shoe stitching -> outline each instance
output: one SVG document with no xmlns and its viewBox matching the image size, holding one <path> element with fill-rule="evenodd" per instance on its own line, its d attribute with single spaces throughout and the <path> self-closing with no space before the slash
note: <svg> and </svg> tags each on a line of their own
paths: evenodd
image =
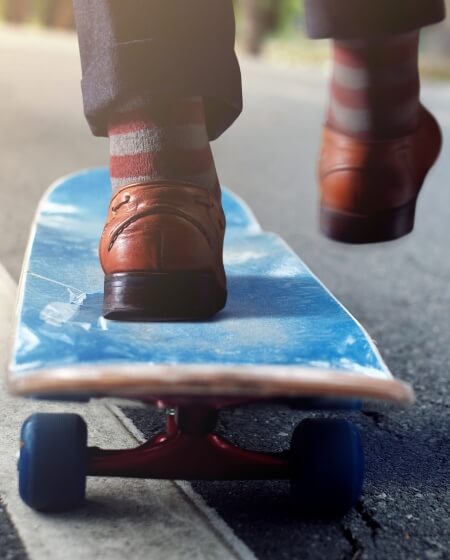
<svg viewBox="0 0 450 560">
<path fill-rule="evenodd" d="M 108 248 L 108 252 L 110 252 L 118 238 L 123 232 L 126 229 L 131 225 L 141 219 L 152 215 L 163 214 L 176 216 L 187 221 L 201 232 L 207 241 L 211 249 L 214 250 L 214 244 L 208 232 L 200 222 L 196 220 L 189 214 L 179 209 L 169 205 L 162 204 L 156 205 L 152 208 L 142 212 L 140 212 L 128 218 L 112 231 L 110 235 L 110 242 Z"/>
<path fill-rule="evenodd" d="M 120 207 L 124 205 L 129 203 L 131 198 L 131 195 L 127 194 L 126 196 L 125 194 L 125 200 L 124 200 L 111 208 L 113 213 L 116 213 Z"/>
</svg>

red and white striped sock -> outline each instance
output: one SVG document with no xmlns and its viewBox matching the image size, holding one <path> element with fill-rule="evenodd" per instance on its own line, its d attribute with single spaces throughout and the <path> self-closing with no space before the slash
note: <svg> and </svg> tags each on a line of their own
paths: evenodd
<svg viewBox="0 0 450 560">
<path fill-rule="evenodd" d="M 203 101 L 201 97 L 190 97 L 167 103 L 150 116 L 151 112 L 133 111 L 116 115 L 109 126 L 110 151 L 110 173 L 112 186 L 114 191 L 124 186 L 136 183 L 143 183 L 157 180 L 186 181 L 210 189 L 217 189 L 218 179 L 207 133 Z"/>
<path fill-rule="evenodd" d="M 368 39 L 342 40 L 333 40 L 333 56 L 334 66 L 330 90 L 330 101 L 327 124 L 332 127 L 346 134 L 363 138 L 384 139 L 401 136 L 414 130 L 418 126 L 420 82 L 418 67 L 418 53 L 419 31 L 409 33 Z"/>
</svg>

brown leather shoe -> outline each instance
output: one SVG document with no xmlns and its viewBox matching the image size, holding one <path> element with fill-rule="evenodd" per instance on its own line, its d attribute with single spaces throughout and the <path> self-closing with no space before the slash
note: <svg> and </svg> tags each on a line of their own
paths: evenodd
<svg viewBox="0 0 450 560">
<path fill-rule="evenodd" d="M 220 190 L 213 194 L 203 188 L 190 184 L 160 181 L 123 187 L 114 196 L 111 201 L 106 225 L 100 241 L 100 261 L 105 274 L 104 303 L 104 316 L 109 319 L 132 320 L 192 320 L 209 318 L 225 306 L 227 294 L 222 252 L 225 228 L 225 219 L 220 200 Z"/>
<path fill-rule="evenodd" d="M 381 141 L 364 141 L 346 135 L 326 127 L 324 131 L 322 152 L 319 163 L 319 177 L 321 193 L 320 227 L 323 233 L 333 239 L 349 243 L 366 243 L 393 240 L 409 233 L 413 229 L 417 197 L 427 174 L 439 155 L 442 139 L 439 125 L 431 114 L 422 106 L 420 124 L 417 130 L 406 136 L 396 139 Z"/>
</svg>

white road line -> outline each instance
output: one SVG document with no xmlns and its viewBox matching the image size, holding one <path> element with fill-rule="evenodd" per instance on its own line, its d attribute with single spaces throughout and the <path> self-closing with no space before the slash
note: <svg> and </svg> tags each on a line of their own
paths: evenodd
<svg viewBox="0 0 450 560">
<path fill-rule="evenodd" d="M 0 494 L 31 560 L 103 560 L 122 560 L 127 557 L 137 560 L 165 559 L 214 560 L 233 559 L 254 560 L 254 555 L 233 534 L 226 524 L 195 495 L 181 485 L 166 481 L 155 481 L 95 478 L 88 480 L 88 504 L 79 511 L 68 514 L 43 515 L 32 511 L 21 502 L 17 492 L 16 457 L 20 425 L 27 416 L 35 411 L 71 411 L 81 413 L 88 423 L 90 444 L 106 447 L 130 447 L 136 444 L 136 430 L 129 423 L 125 426 L 103 403 L 95 402 L 85 405 L 49 404 L 13 398 L 7 394 L 2 381 L 0 388 L 1 427 L 0 432 Z M 1 371 L 5 370 L 4 363 L 14 306 L 16 286 L 0 264 L 0 355 L 3 361 Z"/>
</svg>

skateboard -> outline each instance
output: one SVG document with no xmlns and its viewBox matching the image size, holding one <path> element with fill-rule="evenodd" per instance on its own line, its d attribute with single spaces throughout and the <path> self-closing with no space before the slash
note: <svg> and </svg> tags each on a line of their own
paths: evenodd
<svg viewBox="0 0 450 560">
<path fill-rule="evenodd" d="M 87 427 L 82 417 L 72 414 L 34 414 L 22 425 L 19 461 L 19 493 L 27 505 L 39 511 L 71 510 L 83 504 L 87 476 L 110 476 L 194 480 L 290 479 L 293 503 L 303 512 L 317 515 L 342 514 L 356 503 L 362 491 L 364 463 L 360 436 L 355 426 L 340 417 L 304 419 L 293 432 L 290 449 L 280 453 L 264 453 L 238 448 L 214 432 L 220 409 L 262 402 L 305 410 L 355 409 L 366 399 L 408 404 L 415 400 L 412 388 L 392 376 L 367 332 L 322 284 L 280 237 L 263 231 L 248 206 L 232 192 L 223 189 L 223 204 L 227 220 L 224 255 L 229 291 L 228 306 L 213 319 L 205 322 L 140 323 L 108 321 L 101 316 L 103 276 L 96 253 L 111 194 L 107 169 L 94 169 L 71 175 L 54 184 L 41 200 L 32 229 L 19 289 L 15 330 L 7 379 L 9 390 L 17 396 L 76 402 L 109 397 L 132 399 L 165 409 L 167 416 L 166 431 L 133 450 L 107 450 L 87 446 Z"/>
</svg>

